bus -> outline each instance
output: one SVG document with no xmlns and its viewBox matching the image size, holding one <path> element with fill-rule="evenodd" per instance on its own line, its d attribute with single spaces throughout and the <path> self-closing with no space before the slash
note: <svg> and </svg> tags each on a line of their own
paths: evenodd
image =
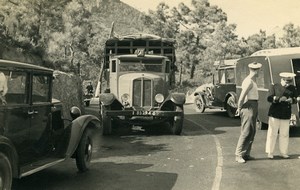
<svg viewBox="0 0 300 190">
<path fill-rule="evenodd" d="M 259 91 L 258 112 L 258 123 L 260 128 L 266 129 L 268 125 L 268 111 L 270 104 L 267 100 L 268 92 L 270 85 L 280 82 L 280 78 L 279 73 L 284 72 L 291 72 L 296 74 L 293 83 L 296 86 L 298 94 L 300 94 L 300 47 L 296 47 L 292 48 L 267 49 L 258 51 L 247 57 L 239 59 L 236 64 L 236 83 L 237 95 L 239 96 L 241 92 L 241 87 L 243 79 L 249 74 L 248 64 L 254 62 L 258 62 L 262 64 L 259 75 L 257 79 L 258 91 Z M 300 126 L 299 115 L 299 103 L 292 105 L 292 115 L 290 121 L 290 127 Z"/>
</svg>

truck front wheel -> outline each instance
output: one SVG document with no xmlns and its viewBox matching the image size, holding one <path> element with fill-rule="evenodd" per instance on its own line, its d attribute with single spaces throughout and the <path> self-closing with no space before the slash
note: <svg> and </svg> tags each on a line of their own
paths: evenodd
<svg viewBox="0 0 300 190">
<path fill-rule="evenodd" d="M 176 135 L 180 135 L 182 131 L 183 125 L 183 121 L 184 117 L 183 110 L 181 107 L 177 106 L 176 109 L 176 111 L 181 111 L 182 113 L 182 114 L 178 116 L 174 116 L 174 117 L 173 121 L 170 122 L 171 132 L 172 134 Z"/>
<path fill-rule="evenodd" d="M 2 153 L 0 153 L 0 189 L 11 189 L 12 179 L 12 170 L 10 162 L 6 155 L 5 155 Z"/>
<path fill-rule="evenodd" d="M 103 135 L 111 135 L 112 133 L 112 124 L 111 117 L 106 115 L 105 111 L 108 109 L 103 105 L 101 105 L 101 121 L 103 129 Z"/>
</svg>

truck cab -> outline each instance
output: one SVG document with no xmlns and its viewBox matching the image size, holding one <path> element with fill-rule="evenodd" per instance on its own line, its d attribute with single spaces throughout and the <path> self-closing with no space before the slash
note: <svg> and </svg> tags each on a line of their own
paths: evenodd
<svg viewBox="0 0 300 190">
<path fill-rule="evenodd" d="M 177 135 L 181 134 L 183 121 L 183 105 L 185 102 L 185 95 L 182 93 L 169 93 L 174 81 L 174 60 L 175 55 L 172 53 L 174 48 L 170 43 L 166 43 L 163 39 L 156 36 L 148 36 L 138 35 L 133 37 L 123 38 L 119 40 L 114 39 L 110 40 L 106 43 L 106 49 L 109 49 L 109 56 L 105 63 L 106 71 L 104 77 L 106 86 L 99 96 L 100 110 L 100 117 L 102 122 L 104 135 L 108 135 L 112 133 L 112 127 L 116 125 L 121 126 L 140 126 L 145 127 L 160 123 L 168 123 L 171 133 Z M 171 54 L 166 53 L 171 51 Z"/>
</svg>

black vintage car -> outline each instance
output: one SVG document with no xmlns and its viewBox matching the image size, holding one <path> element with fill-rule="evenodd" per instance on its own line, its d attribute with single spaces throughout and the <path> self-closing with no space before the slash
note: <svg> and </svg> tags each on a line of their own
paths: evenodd
<svg viewBox="0 0 300 190">
<path fill-rule="evenodd" d="M 75 158 L 77 167 L 81 171 L 85 171 L 88 169 L 92 154 L 93 138 L 92 139 L 93 130 L 97 129 L 101 129 L 99 120 L 95 116 L 89 115 L 81 115 L 80 109 L 74 106 L 70 109 L 71 119 L 63 119 L 62 114 L 62 103 L 52 97 L 53 70 L 38 66 L 22 63 L 3 60 L 0 60 L 0 189 L 11 189 L 12 178 L 20 178 L 31 174 L 61 162 L 68 158 Z"/>
</svg>

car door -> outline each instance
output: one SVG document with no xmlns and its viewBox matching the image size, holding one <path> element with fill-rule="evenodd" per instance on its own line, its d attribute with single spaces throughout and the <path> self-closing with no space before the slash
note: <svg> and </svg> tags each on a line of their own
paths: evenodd
<svg viewBox="0 0 300 190">
<path fill-rule="evenodd" d="M 4 73 L 7 85 L 7 93 L 2 97 L 6 100 L 6 104 L 0 103 L 0 129 L 3 129 L 3 135 L 11 141 L 16 149 L 18 153 L 19 158 L 18 158 L 20 165 L 30 162 L 31 158 L 30 148 L 30 144 L 28 140 L 30 127 L 30 116 L 28 115 L 28 111 L 30 107 L 28 99 L 29 99 L 29 75 L 26 71 L 6 70 L 0 70 L 0 72 Z"/>
<path fill-rule="evenodd" d="M 51 80 L 52 74 L 37 73 L 33 73 L 31 78 L 32 84 L 30 102 L 31 100 L 31 106 L 29 112 L 27 113 L 31 115 L 30 141 L 32 148 L 33 153 L 38 161 L 43 157 L 47 156 L 47 155 L 51 154 L 53 148 L 51 140 L 51 89 Z"/>
</svg>

